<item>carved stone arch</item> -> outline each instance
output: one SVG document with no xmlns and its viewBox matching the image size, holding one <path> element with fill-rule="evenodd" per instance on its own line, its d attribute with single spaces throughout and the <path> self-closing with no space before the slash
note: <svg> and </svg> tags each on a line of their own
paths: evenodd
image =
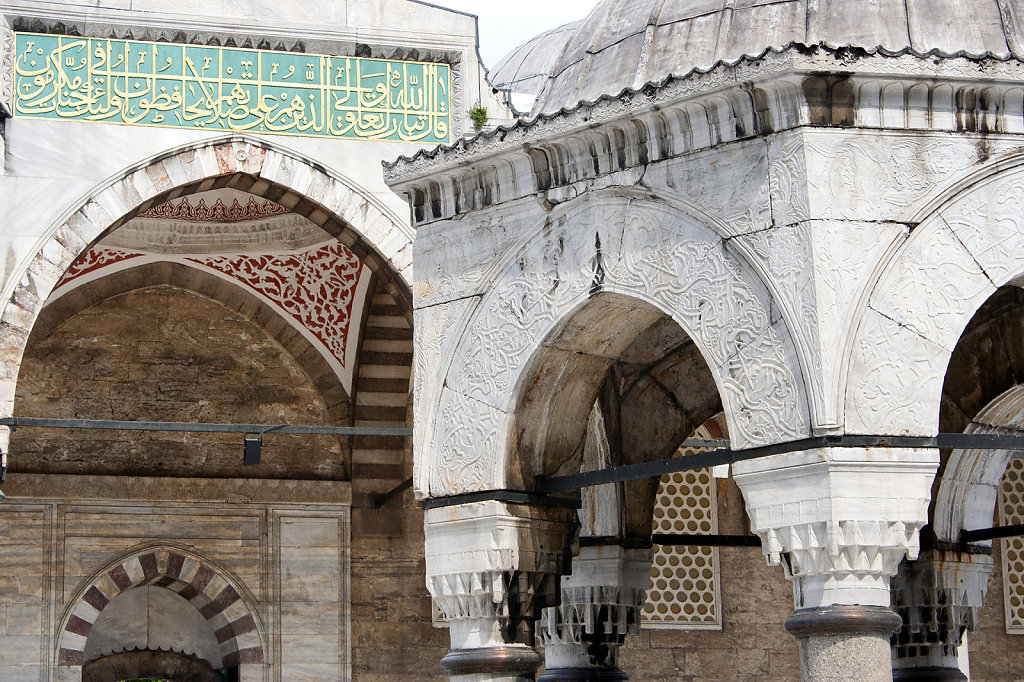
<svg viewBox="0 0 1024 682">
<path fill-rule="evenodd" d="M 278 309 L 266 303 L 246 288 L 226 278 L 219 277 L 199 268 L 176 262 L 162 261 L 123 268 L 78 286 L 44 306 L 35 322 L 30 339 L 43 338 L 76 314 L 103 301 L 125 293 L 159 285 L 168 285 L 191 291 L 222 304 L 266 332 L 285 349 L 306 374 L 323 399 L 326 409 L 336 424 L 346 424 L 350 418 L 350 395 L 324 356 L 325 352 L 296 331 L 290 319 Z"/>
<path fill-rule="evenodd" d="M 846 369 L 845 392 L 845 423 L 847 432 L 931 435 L 938 430 L 941 389 L 952 351 L 977 310 L 1001 286 L 1017 282 L 1024 273 L 1024 172 L 1018 158 L 1011 167 L 980 178 L 934 209 L 881 267 L 877 280 L 864 297 Z"/>
<path fill-rule="evenodd" d="M 486 278 L 490 285 L 456 334 L 440 369 L 442 378 L 420 402 L 431 401 L 438 407 L 421 415 L 416 444 L 430 463 L 419 471 L 419 488 L 435 496 L 476 490 L 524 486 L 510 473 L 506 457 L 512 450 L 512 421 L 525 385 L 537 363 L 545 342 L 596 294 L 620 294 L 672 318 L 698 346 L 720 393 L 735 448 L 798 438 L 808 433 L 807 403 L 793 344 L 784 323 L 772 320 L 770 294 L 752 268 L 725 247 L 721 235 L 700 221 L 663 203 L 612 192 L 592 193 L 558 208 L 533 236 L 516 245 Z"/>
<path fill-rule="evenodd" d="M 394 296 L 404 302 L 411 302 L 411 230 L 397 217 L 353 184 L 331 173 L 313 161 L 270 142 L 245 135 L 229 135 L 172 150 L 134 166 L 105 182 L 81 202 L 80 207 L 46 231 L 40 247 L 15 285 L 0 317 L 0 378 L 0 415 L 11 415 L 18 367 L 28 336 L 43 305 L 64 272 L 84 250 L 140 212 L 181 195 L 226 187 L 238 189 L 272 200 L 298 213 L 340 240 L 367 265 Z"/>
<path fill-rule="evenodd" d="M 187 547 L 165 543 L 151 543 L 133 548 L 109 563 L 81 583 L 68 603 L 60 620 L 56 648 L 56 666 L 77 667 L 84 664 L 85 645 L 90 631 L 100 614 L 114 598 L 132 588 L 149 585 L 165 588 L 177 594 L 194 606 L 210 625 L 219 640 L 224 666 L 265 663 L 266 638 L 265 628 L 256 605 L 257 601 L 240 580 L 219 564 Z"/>
</svg>

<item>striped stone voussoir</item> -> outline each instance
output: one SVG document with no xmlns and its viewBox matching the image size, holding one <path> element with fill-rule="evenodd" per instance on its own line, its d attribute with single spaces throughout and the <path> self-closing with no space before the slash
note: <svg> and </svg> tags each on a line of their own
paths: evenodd
<svg viewBox="0 0 1024 682">
<path fill-rule="evenodd" d="M 98 616 L 115 597 L 128 590 L 147 585 L 169 589 L 191 603 L 210 624 L 218 640 L 225 665 L 229 666 L 249 663 L 262 664 L 265 660 L 262 642 L 256 621 L 236 588 L 221 571 L 205 563 L 201 559 L 173 549 L 151 549 L 127 558 L 109 567 L 94 578 L 73 608 L 61 635 L 57 664 L 61 666 L 79 666 L 85 664 L 84 652 L 89 633 Z"/>
</svg>

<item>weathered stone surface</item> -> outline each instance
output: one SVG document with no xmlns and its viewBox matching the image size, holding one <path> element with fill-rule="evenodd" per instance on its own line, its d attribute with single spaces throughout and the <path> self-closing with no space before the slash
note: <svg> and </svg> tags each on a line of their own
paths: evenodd
<svg viewBox="0 0 1024 682">
<path fill-rule="evenodd" d="M 213 301 L 177 288 L 160 287 L 119 296 L 87 309 L 66 321 L 49 336 L 32 341 L 21 371 L 17 413 L 28 416 L 211 422 L 320 424 L 345 423 L 347 405 L 329 410 L 296 361 L 254 324 Z M 62 432 L 21 430 L 13 442 L 12 471 L 154 475 L 184 475 L 335 479 L 347 477 L 348 449 L 345 440 L 330 436 L 265 437 L 261 466 L 241 469 L 241 436 L 232 434 L 175 434 L 123 433 L 108 431 Z"/>
</svg>

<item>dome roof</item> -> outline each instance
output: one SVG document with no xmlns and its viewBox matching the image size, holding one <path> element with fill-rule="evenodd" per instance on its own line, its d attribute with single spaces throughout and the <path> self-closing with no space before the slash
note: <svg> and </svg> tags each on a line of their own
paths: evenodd
<svg viewBox="0 0 1024 682">
<path fill-rule="evenodd" d="M 528 110 L 547 82 L 567 43 L 574 35 L 583 21 L 575 21 L 544 32 L 512 50 L 488 74 L 492 87 L 512 92 L 513 97 L 521 96 L 513 101 L 515 108 Z M 523 102 L 526 106 L 520 107 Z"/>
<path fill-rule="evenodd" d="M 603 0 L 584 20 L 545 33 L 514 51 L 496 69 L 515 94 L 517 86 L 538 91 L 533 113 L 550 112 L 628 88 L 743 58 L 759 56 L 769 48 L 781 49 L 793 43 L 808 45 L 822 44 L 834 48 L 852 46 L 895 53 L 909 52 L 1024 59 L 1024 0 L 756 0 Z"/>
</svg>

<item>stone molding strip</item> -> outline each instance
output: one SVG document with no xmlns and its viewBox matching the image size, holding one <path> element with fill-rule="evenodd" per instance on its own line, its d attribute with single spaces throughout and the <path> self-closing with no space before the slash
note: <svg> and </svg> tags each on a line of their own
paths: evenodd
<svg viewBox="0 0 1024 682">
<path fill-rule="evenodd" d="M 286 480 L 281 479 L 136 477 L 66 474 L 44 474 L 18 473 L 10 478 L 5 487 L 5 492 L 13 502 L 23 499 L 61 499 L 170 501 L 185 504 L 197 502 L 266 503 L 307 503 L 349 505 L 351 500 L 351 483 L 343 481 Z"/>
</svg>

